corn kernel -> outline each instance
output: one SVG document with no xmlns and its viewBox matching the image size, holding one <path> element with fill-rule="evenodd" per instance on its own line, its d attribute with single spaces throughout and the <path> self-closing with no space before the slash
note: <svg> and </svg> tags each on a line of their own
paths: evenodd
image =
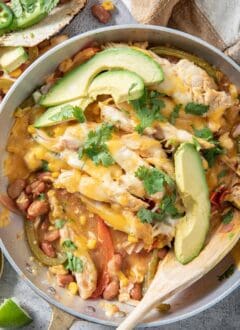
<svg viewBox="0 0 240 330">
<path fill-rule="evenodd" d="M 33 134 L 35 131 L 35 129 L 33 125 L 29 125 L 27 131 L 28 129 L 28 133 Z"/>
<path fill-rule="evenodd" d="M 128 234 L 128 241 L 132 243 L 134 243 L 138 242 L 138 240 L 134 235 L 130 234 L 129 236 Z"/>
<path fill-rule="evenodd" d="M 67 270 L 62 266 L 64 265 L 54 265 L 56 266 L 49 267 L 49 271 L 54 274 L 59 275 L 64 275 L 68 274 L 68 270 Z"/>
<path fill-rule="evenodd" d="M 97 240 L 95 239 L 89 239 L 87 242 L 87 248 L 90 249 L 95 249 L 97 244 Z"/>
<path fill-rule="evenodd" d="M 77 295 L 78 291 L 78 287 L 76 282 L 70 282 L 68 286 L 68 289 L 72 295 Z"/>
<path fill-rule="evenodd" d="M 22 74 L 22 70 L 19 68 L 9 73 L 9 76 L 13 78 L 17 78 Z"/>
<path fill-rule="evenodd" d="M 57 172 L 53 172 L 52 175 L 53 178 L 57 178 L 58 177 L 60 173 L 56 171 Z"/>
<path fill-rule="evenodd" d="M 115 7 L 112 1 L 103 1 L 102 6 L 105 10 L 109 11 L 114 10 Z"/>
<path fill-rule="evenodd" d="M 234 84 L 230 84 L 229 87 L 229 91 L 233 99 L 236 99 L 238 96 L 238 92 L 237 88 Z"/>
<path fill-rule="evenodd" d="M 121 287 L 123 286 L 127 286 L 129 284 L 129 280 L 128 279 L 123 272 L 119 271 L 118 274 L 118 275 L 120 282 Z"/>
<path fill-rule="evenodd" d="M 80 221 L 81 225 L 85 225 L 86 223 L 86 216 L 82 215 L 80 217 Z"/>
</svg>

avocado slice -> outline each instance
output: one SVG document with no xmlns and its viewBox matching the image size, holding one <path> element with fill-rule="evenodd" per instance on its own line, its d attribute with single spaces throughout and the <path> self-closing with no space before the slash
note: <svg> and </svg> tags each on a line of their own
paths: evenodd
<svg viewBox="0 0 240 330">
<path fill-rule="evenodd" d="M 125 70 L 115 70 L 113 71 L 109 71 L 99 74 L 92 82 L 89 87 L 88 92 L 89 96 L 95 99 L 99 95 L 103 94 L 107 95 L 111 95 L 116 103 L 124 102 L 130 100 L 134 100 L 139 98 L 143 95 L 144 91 L 144 82 L 142 78 L 133 72 Z"/>
<path fill-rule="evenodd" d="M 77 100 L 69 102 L 53 107 L 52 107 L 47 110 L 35 121 L 34 126 L 36 128 L 52 126 L 60 123 L 68 121 L 75 120 L 75 118 L 74 117 L 66 119 L 67 120 L 58 119 L 54 119 L 58 117 L 57 115 L 61 113 L 62 109 L 67 105 L 75 106 L 79 107 L 84 110 L 88 105 L 89 104 L 93 102 L 93 100 L 89 98 L 82 98 Z"/>
<path fill-rule="evenodd" d="M 3 70 L 7 72 L 11 72 L 18 68 L 19 67 L 28 60 L 28 55 L 26 51 L 25 51 L 23 47 L 1 47 L 0 50 L 0 66 Z"/>
<path fill-rule="evenodd" d="M 175 166 L 176 183 L 183 202 L 186 209 L 186 215 L 181 219 L 179 221 L 176 227 L 176 233 L 174 245 L 175 253 L 176 257 L 181 264 L 186 264 L 198 256 L 205 242 L 209 227 L 210 213 L 210 204 L 208 187 L 205 174 L 200 155 L 193 144 L 189 143 L 183 143 L 178 149 L 174 156 Z"/>
<path fill-rule="evenodd" d="M 88 61 L 80 65 L 60 79 L 41 100 L 41 105 L 48 107 L 48 106 L 52 106 L 67 102 L 82 97 L 86 97 L 88 92 L 88 88 L 94 77 L 101 72 L 113 69 L 125 69 L 134 72 L 140 76 L 146 85 L 152 85 L 161 82 L 163 79 L 163 73 L 159 64 L 153 59 L 151 57 L 140 51 L 129 47 L 118 47 L 114 48 L 108 48 L 98 53 Z"/>
</svg>

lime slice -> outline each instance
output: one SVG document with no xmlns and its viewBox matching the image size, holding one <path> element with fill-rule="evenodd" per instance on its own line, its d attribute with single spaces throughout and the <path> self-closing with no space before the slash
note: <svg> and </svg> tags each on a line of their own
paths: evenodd
<svg viewBox="0 0 240 330">
<path fill-rule="evenodd" d="M 13 327 L 19 328 L 32 322 L 32 318 L 13 300 L 14 299 L 9 298 L 11 299 L 5 299 L 3 303 L 0 307 L 0 327 L 4 328 Z"/>
</svg>

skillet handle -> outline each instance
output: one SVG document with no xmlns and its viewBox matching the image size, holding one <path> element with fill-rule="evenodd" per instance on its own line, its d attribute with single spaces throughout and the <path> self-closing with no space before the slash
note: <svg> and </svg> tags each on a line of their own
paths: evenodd
<svg viewBox="0 0 240 330">
<path fill-rule="evenodd" d="M 52 317 L 49 325 L 48 330 L 60 330 L 58 329 L 64 330 L 69 330 L 73 323 L 76 318 L 72 316 L 53 306 L 51 306 L 52 310 Z"/>
</svg>

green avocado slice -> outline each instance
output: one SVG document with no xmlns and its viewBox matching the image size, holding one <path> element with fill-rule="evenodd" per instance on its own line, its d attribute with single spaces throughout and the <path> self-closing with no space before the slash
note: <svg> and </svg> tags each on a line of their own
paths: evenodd
<svg viewBox="0 0 240 330">
<path fill-rule="evenodd" d="M 134 100 L 139 98 L 143 95 L 144 91 L 144 82 L 142 78 L 133 72 L 125 70 L 112 70 L 114 71 L 109 71 L 99 74 L 92 82 L 89 87 L 88 92 L 89 96 L 95 99 L 99 95 L 111 95 L 116 103 L 125 102 L 125 101 Z"/>
<path fill-rule="evenodd" d="M 75 120 L 75 117 L 67 117 L 69 118 L 63 120 L 60 115 L 64 108 L 64 107 L 69 105 L 75 107 L 79 107 L 83 110 L 91 103 L 93 102 L 93 99 L 87 98 L 82 98 L 77 100 L 65 103 L 48 109 L 35 121 L 34 126 L 35 128 L 47 127 L 51 126 L 64 122 Z"/>
<path fill-rule="evenodd" d="M 1 47 L 0 50 L 0 68 L 1 68 L 7 72 L 11 72 L 18 68 L 24 63 L 28 60 L 28 55 L 26 51 L 25 51 L 23 47 Z"/>
<path fill-rule="evenodd" d="M 143 80 L 146 86 L 161 82 L 163 79 L 163 73 L 159 64 L 152 58 L 141 51 L 128 47 L 117 47 L 115 48 L 108 48 L 98 53 L 88 61 L 80 65 L 60 79 L 41 100 L 41 105 L 48 107 L 53 106 L 73 100 L 82 97 L 86 97 L 88 92 L 88 88 L 93 79 L 101 72 L 113 69 L 122 69 L 134 72 L 140 76 Z"/>
<path fill-rule="evenodd" d="M 208 187 L 205 174 L 200 155 L 193 144 L 189 143 L 183 143 L 178 149 L 174 157 L 176 182 L 178 189 L 186 210 L 186 215 L 181 219 L 179 221 L 176 227 L 176 233 L 174 247 L 176 257 L 181 264 L 186 264 L 198 256 L 204 245 L 209 228 L 210 212 L 210 204 Z"/>
<path fill-rule="evenodd" d="M 139 98 L 143 95 L 144 91 L 144 83 L 141 77 L 134 73 L 129 71 L 123 70 L 115 70 L 111 71 L 108 71 L 100 74 L 94 79 L 89 87 L 88 93 L 88 97 L 82 98 L 49 108 L 42 116 L 36 120 L 34 126 L 39 128 L 44 127 L 51 126 L 63 122 L 60 115 L 65 105 L 79 106 L 84 111 L 88 105 L 96 99 L 98 95 L 112 95 L 113 99 L 117 102 L 122 102 Z M 68 119 L 63 119 L 66 121 L 74 120 L 75 118 L 68 117 Z"/>
</svg>

